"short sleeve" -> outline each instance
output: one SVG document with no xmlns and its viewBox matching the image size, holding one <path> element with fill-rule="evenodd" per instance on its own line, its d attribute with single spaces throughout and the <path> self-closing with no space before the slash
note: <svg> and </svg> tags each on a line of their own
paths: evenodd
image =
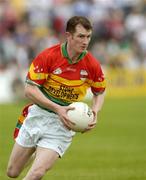
<svg viewBox="0 0 146 180">
<path fill-rule="evenodd" d="M 91 87 L 91 90 L 94 95 L 96 95 L 100 94 L 104 92 L 106 87 L 105 77 L 102 69 L 99 62 L 97 62 L 94 66 L 93 73 L 94 71 L 93 76 Z"/>
<path fill-rule="evenodd" d="M 47 61 L 45 57 L 41 52 L 32 62 L 29 69 L 26 79 L 26 82 L 30 84 L 34 84 L 39 86 L 43 85 L 46 81 L 48 76 L 48 69 L 46 61 L 47 63 Z"/>
</svg>

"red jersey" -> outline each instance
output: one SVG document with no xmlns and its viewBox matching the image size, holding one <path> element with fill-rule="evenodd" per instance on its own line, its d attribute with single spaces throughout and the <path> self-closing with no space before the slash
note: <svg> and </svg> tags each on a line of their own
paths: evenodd
<svg viewBox="0 0 146 180">
<path fill-rule="evenodd" d="M 64 44 L 59 44 L 45 50 L 38 55 L 33 61 L 31 65 L 28 73 L 26 82 L 28 83 L 37 85 L 43 94 L 49 99 L 58 104 L 63 105 L 67 105 L 73 102 L 78 101 L 82 101 L 86 94 L 87 89 L 91 87 L 93 94 L 97 94 L 102 93 L 105 89 L 105 82 L 103 73 L 100 65 L 98 61 L 87 51 L 83 51 L 78 58 L 76 63 L 72 63 L 72 62 L 68 55 L 66 48 L 67 43 L 62 43 Z"/>
</svg>

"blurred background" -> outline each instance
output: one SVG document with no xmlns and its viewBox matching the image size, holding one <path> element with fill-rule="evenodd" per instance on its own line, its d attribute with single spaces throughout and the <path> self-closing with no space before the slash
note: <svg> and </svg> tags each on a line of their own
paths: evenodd
<svg viewBox="0 0 146 180">
<path fill-rule="evenodd" d="M 145 141 L 146 133 L 146 123 L 145 119 L 146 115 L 146 40 L 146 0 L 39 0 L 0 0 L 0 123 L 0 180 L 7 180 L 6 171 L 7 164 L 10 152 L 14 143 L 13 138 L 13 131 L 22 108 L 26 103 L 24 96 L 24 84 L 27 71 L 31 62 L 36 55 L 45 48 L 49 47 L 56 43 L 65 41 L 64 33 L 66 21 L 73 15 L 80 15 L 88 17 L 93 24 L 94 30 L 89 49 L 93 54 L 101 63 L 106 77 L 107 85 L 107 91 L 106 100 L 103 109 L 99 115 L 99 122 L 96 129 L 86 134 L 79 134 L 74 139 L 73 144 L 62 160 L 55 166 L 55 170 L 50 172 L 45 176 L 44 180 L 52 179 L 55 180 L 92 180 L 146 180 L 146 173 L 145 169 L 146 165 L 146 145 Z M 21 180 L 25 175 L 25 170 L 18 179 Z M 87 103 L 91 96 L 90 91 L 87 96 Z"/>
<path fill-rule="evenodd" d="M 64 41 L 64 34 L 66 21 L 73 15 L 80 15 L 88 17 L 93 24 L 94 29 L 92 38 L 89 49 L 93 54 L 101 63 L 105 73 L 107 81 L 107 96 L 113 97 L 138 96 L 146 96 L 146 0 L 43 0 L 39 1 L 35 0 L 0 0 L 0 103 L 6 102 L 10 102 L 24 98 L 23 91 L 26 73 L 33 58 L 43 49 L 51 46 L 56 43 Z"/>
</svg>

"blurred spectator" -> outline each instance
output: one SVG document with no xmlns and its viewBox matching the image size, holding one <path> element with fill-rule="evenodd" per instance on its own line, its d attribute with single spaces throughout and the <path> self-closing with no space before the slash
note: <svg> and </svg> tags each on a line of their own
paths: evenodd
<svg viewBox="0 0 146 180">
<path fill-rule="evenodd" d="M 42 0 L 41 2 L 36 0 L 2 0 L 0 3 L 0 73 L 7 75 L 8 71 L 18 71 L 17 76 L 13 77 L 13 93 L 16 92 L 16 86 L 21 84 L 24 80 L 26 71 L 30 63 L 37 53 L 47 47 L 64 40 L 64 36 L 61 35 L 65 32 L 64 26 L 67 19 L 74 15 L 81 15 L 86 16 L 93 22 L 94 32 L 89 48 L 92 52 L 101 62 L 103 66 L 110 67 L 128 69 L 126 68 L 135 69 L 142 67 L 146 69 L 146 20 L 145 22 L 146 14 L 146 1 L 142 0 L 68 0 Z"/>
<path fill-rule="evenodd" d="M 125 27 L 129 34 L 131 34 L 139 32 L 140 29 L 144 27 L 146 23 L 144 15 L 142 12 L 142 11 L 141 7 L 137 6 L 133 8 L 132 8 L 131 12 L 128 14 L 125 20 Z"/>
</svg>

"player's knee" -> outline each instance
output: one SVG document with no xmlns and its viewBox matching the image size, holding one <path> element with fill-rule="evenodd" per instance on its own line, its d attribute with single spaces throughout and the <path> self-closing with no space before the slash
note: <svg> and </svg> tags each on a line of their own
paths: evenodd
<svg viewBox="0 0 146 180">
<path fill-rule="evenodd" d="M 7 176 L 13 178 L 15 178 L 19 176 L 19 174 L 18 170 L 17 170 L 11 166 L 7 168 Z"/>
<path fill-rule="evenodd" d="M 38 168 L 40 169 L 35 169 L 30 172 L 30 176 L 35 180 L 37 180 L 43 177 L 45 174 L 47 170 L 43 168 Z"/>
</svg>

